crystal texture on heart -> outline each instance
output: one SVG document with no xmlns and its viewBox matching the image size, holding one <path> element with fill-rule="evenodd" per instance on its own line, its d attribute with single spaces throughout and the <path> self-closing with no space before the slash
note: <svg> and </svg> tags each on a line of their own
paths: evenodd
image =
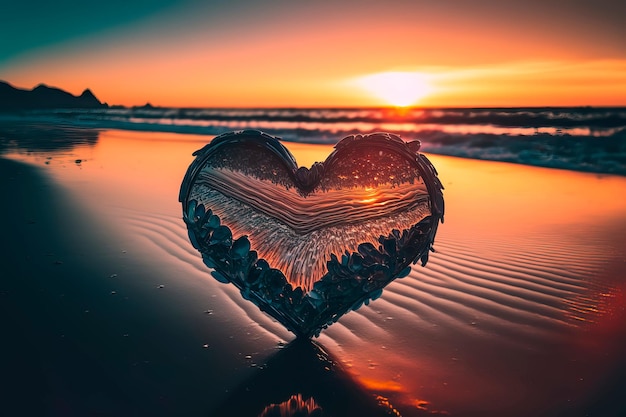
<svg viewBox="0 0 626 417">
<path fill-rule="evenodd" d="M 425 156 L 419 152 L 419 142 L 406 142 L 390 133 L 350 136 L 340 141 L 326 160 L 309 168 L 298 167 L 294 158 L 278 139 L 259 131 L 247 130 L 220 135 L 196 152 L 183 180 L 179 196 L 190 239 L 217 280 L 233 284 L 240 289 L 242 296 L 276 319 L 299 337 L 315 336 L 346 313 L 380 296 L 384 287 L 395 279 L 408 275 L 413 264 L 419 261 L 425 265 L 444 211 L 442 188 L 435 169 Z"/>
</svg>

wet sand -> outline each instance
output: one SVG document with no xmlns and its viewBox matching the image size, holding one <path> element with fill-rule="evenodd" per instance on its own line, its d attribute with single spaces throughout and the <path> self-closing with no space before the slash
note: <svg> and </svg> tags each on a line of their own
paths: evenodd
<svg viewBox="0 0 626 417">
<path fill-rule="evenodd" d="M 241 297 L 235 288 L 215 282 L 188 240 L 177 200 L 178 187 L 193 152 L 211 139 L 203 136 L 114 131 L 102 131 L 89 141 L 57 149 L 10 150 L 0 160 L 3 244 L 0 305 L 5 336 L 1 351 L 6 415 L 259 415 L 266 406 L 283 403 L 295 394 L 314 399 L 329 415 L 384 415 L 394 409 L 405 417 L 445 413 L 458 416 L 523 415 L 569 416 L 586 415 L 618 415 L 626 409 L 621 393 L 626 383 L 625 289 L 626 235 L 626 178 L 479 161 L 431 156 L 446 189 L 446 217 L 435 242 L 436 251 L 425 268 L 416 266 L 410 276 L 391 284 L 378 301 L 346 316 L 321 334 L 314 344 L 292 344 L 293 336 Z M 302 166 L 325 158 L 331 147 L 318 145 L 287 144 Z"/>
</svg>

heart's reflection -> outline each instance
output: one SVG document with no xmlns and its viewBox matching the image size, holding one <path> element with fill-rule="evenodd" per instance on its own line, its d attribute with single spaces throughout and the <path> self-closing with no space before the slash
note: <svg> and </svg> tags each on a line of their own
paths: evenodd
<svg viewBox="0 0 626 417">
<path fill-rule="evenodd" d="M 262 369 L 258 369 L 254 375 L 229 392 L 228 397 L 214 410 L 208 415 L 256 416 L 271 417 L 314 416 L 340 416 L 344 417 L 379 416 L 392 416 L 401 414 L 387 399 L 367 391 L 353 379 L 323 347 L 309 340 L 296 339 L 271 358 Z M 428 415 L 428 411 L 412 408 L 409 415 L 414 416 Z"/>
</svg>

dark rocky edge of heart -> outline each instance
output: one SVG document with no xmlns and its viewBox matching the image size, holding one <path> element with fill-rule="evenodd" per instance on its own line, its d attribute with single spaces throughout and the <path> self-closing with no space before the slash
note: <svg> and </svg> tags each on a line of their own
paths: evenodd
<svg viewBox="0 0 626 417">
<path fill-rule="evenodd" d="M 442 188 L 435 169 L 425 156 L 419 153 L 419 142 L 405 142 L 396 135 L 385 133 L 350 136 L 340 141 L 324 163 L 316 163 L 309 169 L 297 166 L 295 159 L 277 138 L 255 130 L 246 130 L 221 135 L 198 151 L 183 180 L 179 198 L 183 206 L 183 218 L 187 226 L 190 239 L 217 281 L 235 284 L 244 298 L 251 301 L 299 337 L 315 336 L 346 313 L 381 296 L 384 287 L 395 279 L 407 276 L 415 262 L 426 264 L 444 208 Z"/>
</svg>

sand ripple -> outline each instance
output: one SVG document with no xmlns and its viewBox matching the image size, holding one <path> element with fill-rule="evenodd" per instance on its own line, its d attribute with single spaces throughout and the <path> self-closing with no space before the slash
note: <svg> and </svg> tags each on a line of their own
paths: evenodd
<svg viewBox="0 0 626 417">
<path fill-rule="evenodd" d="M 428 334 L 446 329 L 462 332 L 480 333 L 518 343 L 544 340 L 587 321 L 592 321 L 601 311 L 602 298 L 607 290 L 606 286 L 589 279 L 611 256 L 592 246 L 585 246 L 569 239 L 552 236 L 549 241 L 540 244 L 528 238 L 498 241 L 488 239 L 469 241 L 454 239 L 443 233 L 435 244 L 436 254 L 432 256 L 426 268 L 414 266 L 410 276 L 395 281 L 385 289 L 382 297 L 371 304 L 347 315 L 323 333 L 326 342 L 345 343 L 356 338 L 384 338 L 390 335 L 388 328 L 392 326 L 404 326 Z M 280 339 L 285 337 L 284 328 L 241 297 L 234 287 L 216 283 L 189 242 L 183 222 L 178 217 L 120 209 L 118 213 L 132 233 L 152 243 L 157 252 L 153 256 L 170 258 L 193 276 L 203 281 L 202 285 L 214 286 L 218 296 L 228 298 L 232 317 L 247 317 L 251 322 Z"/>
</svg>

